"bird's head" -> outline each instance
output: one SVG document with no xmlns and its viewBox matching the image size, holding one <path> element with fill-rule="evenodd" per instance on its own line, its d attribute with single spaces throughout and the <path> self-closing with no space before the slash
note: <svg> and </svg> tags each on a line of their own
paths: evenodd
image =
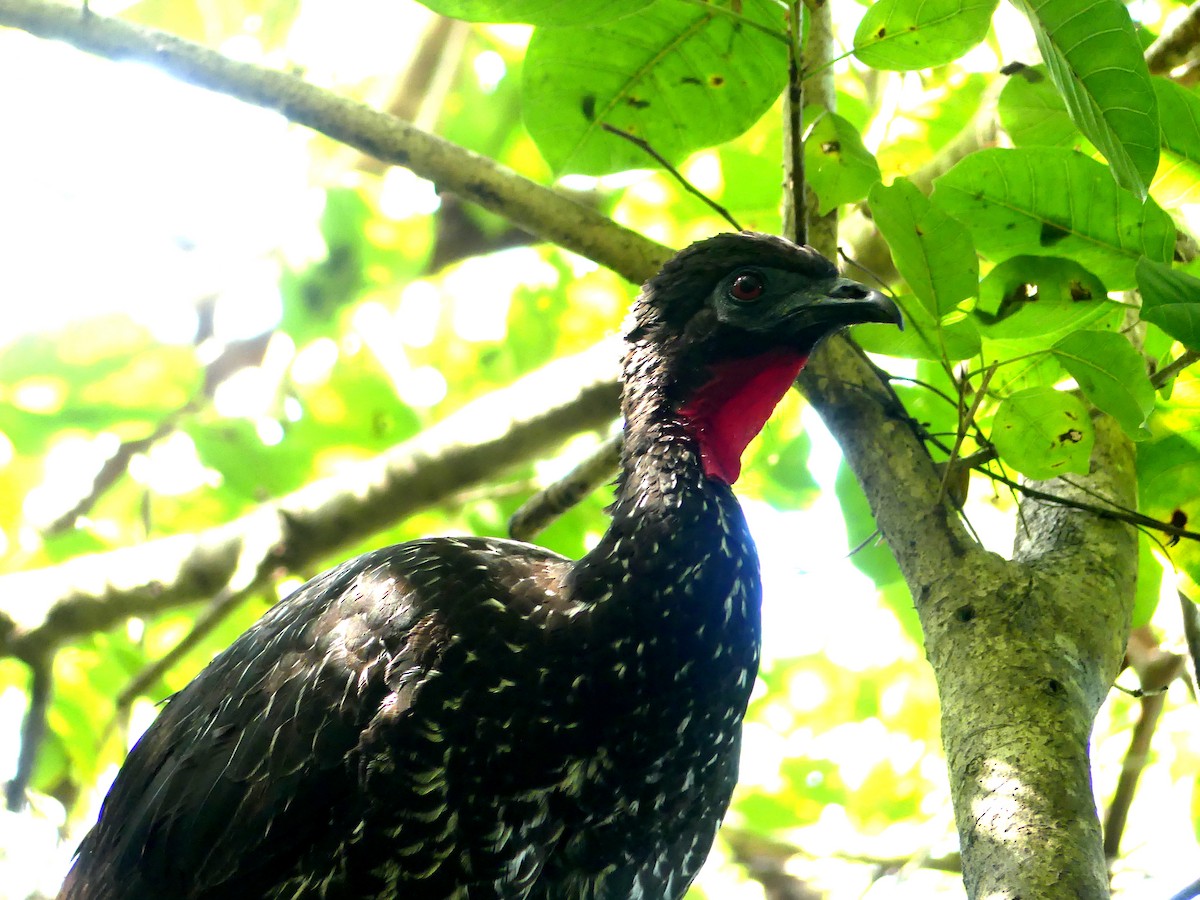
<svg viewBox="0 0 1200 900">
<path fill-rule="evenodd" d="M 707 473 L 730 483 L 739 475 L 741 451 L 757 432 L 821 340 L 848 325 L 865 322 L 902 323 L 897 305 L 881 293 L 840 275 L 833 264 L 814 250 L 773 235 L 744 232 L 723 234 L 695 243 L 673 257 L 644 287 L 632 311 L 626 367 L 627 384 L 652 365 L 656 371 L 657 387 L 670 409 L 699 440 Z"/>
</svg>

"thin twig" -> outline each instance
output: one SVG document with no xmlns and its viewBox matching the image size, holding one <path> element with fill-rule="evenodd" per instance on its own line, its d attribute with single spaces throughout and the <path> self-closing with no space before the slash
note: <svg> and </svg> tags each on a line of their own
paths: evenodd
<svg viewBox="0 0 1200 900">
<path fill-rule="evenodd" d="M 742 231 L 742 227 L 734 218 L 725 207 L 721 205 L 694 186 L 670 163 L 660 154 L 644 139 L 624 130 L 607 123 L 602 123 L 602 128 L 607 131 L 632 143 L 652 158 L 668 172 L 686 191 L 697 197 L 721 216 L 737 230 Z"/>
<path fill-rule="evenodd" d="M 1200 896 L 1200 879 L 1198 879 L 1173 896 L 1169 900 L 1191 900 Z"/>
<path fill-rule="evenodd" d="M 998 364 L 994 362 L 983 374 L 970 407 L 960 418 L 954 444 L 951 449 L 950 457 L 946 462 L 935 503 L 940 505 L 944 497 L 952 470 L 968 431 L 973 423 L 976 414 L 986 394 L 988 385 L 997 368 Z M 959 409 L 962 409 L 962 396 L 968 382 L 964 381 L 960 394 Z"/>
<path fill-rule="evenodd" d="M 803 63 L 802 30 L 802 3 L 798 0 L 790 0 L 788 7 L 788 74 L 787 103 L 785 113 L 785 138 L 784 155 L 785 189 L 788 193 L 783 216 L 783 227 L 785 235 L 799 244 L 807 244 L 807 212 L 803 128 L 804 87 L 802 76 Z"/>
<path fill-rule="evenodd" d="M 1186 350 L 1185 352 L 1151 376 L 1150 381 L 1155 389 L 1159 389 L 1185 369 L 1200 361 L 1200 351 L 1192 350 Z"/>
<path fill-rule="evenodd" d="M 534 495 L 514 513 L 509 522 L 509 534 L 515 540 L 530 540 L 553 521 L 579 503 L 601 484 L 612 477 L 619 464 L 623 445 L 623 435 L 618 433 L 598 446 L 596 450 L 564 477 Z"/>
<path fill-rule="evenodd" d="M 1179 538 L 1200 541 L 1200 532 L 1195 532 L 1152 518 L 1122 507 L 1115 506 L 1101 506 L 1094 504 L 1085 503 L 1036 489 L 983 467 L 976 469 L 993 480 L 1006 485 L 1025 496 L 1062 506 L 1092 513 L 1102 517 L 1125 522 L 1132 525 L 1154 530 Z"/>
<path fill-rule="evenodd" d="M 610 376 L 613 347 L 606 341 L 589 352 L 555 362 L 509 386 L 477 399 L 450 417 L 388 451 L 268 503 L 234 521 L 195 533 L 175 535 L 104 553 L 77 557 L 47 568 L 0 575 L 0 654 L 29 658 L 75 636 L 108 628 L 130 616 L 142 616 L 210 597 L 229 581 L 249 544 L 263 555 L 267 572 L 279 565 L 296 572 L 412 513 L 501 474 L 505 469 L 555 449 L 567 436 L 608 426 L 617 412 L 619 388 Z M 478 424 L 482 409 L 534 409 L 543 408 L 508 421 L 500 431 L 480 437 Z"/>
<path fill-rule="evenodd" d="M 21 730 L 20 747 L 16 771 L 5 787 L 6 805 L 9 812 L 19 812 L 24 809 L 27 791 L 34 771 L 39 752 L 47 730 L 47 715 L 53 692 L 53 655 L 49 654 L 29 662 L 31 677 L 28 706 Z"/>
<path fill-rule="evenodd" d="M 1141 687 L 1139 700 L 1140 714 L 1132 732 L 1129 745 L 1113 797 L 1105 816 L 1104 827 L 1104 852 L 1109 859 L 1116 858 L 1140 777 L 1148 762 L 1151 741 L 1165 703 L 1165 691 L 1170 684 L 1184 672 L 1184 657 L 1162 650 L 1147 627 L 1133 631 L 1128 642 L 1126 657 L 1130 667 L 1136 672 Z"/>
<path fill-rule="evenodd" d="M 126 472 L 133 457 L 148 450 L 156 443 L 176 429 L 182 416 L 193 408 L 189 405 L 170 414 L 146 437 L 121 442 L 114 454 L 103 463 L 86 494 L 64 512 L 42 529 L 44 535 L 58 534 L 73 528 L 78 518 L 87 514 L 106 491 L 114 485 Z"/>
<path fill-rule="evenodd" d="M 196 618 L 192 627 L 176 644 L 160 657 L 143 668 L 122 691 L 116 701 L 118 716 L 128 709 L 136 698 L 146 693 L 152 685 L 217 627 L 247 596 L 248 591 L 234 591 L 227 586 L 222 588 L 200 615 Z"/>
</svg>

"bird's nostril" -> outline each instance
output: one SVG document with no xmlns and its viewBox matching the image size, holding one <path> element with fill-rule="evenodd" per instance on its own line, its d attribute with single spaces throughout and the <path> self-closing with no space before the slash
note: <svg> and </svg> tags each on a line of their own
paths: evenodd
<svg viewBox="0 0 1200 900">
<path fill-rule="evenodd" d="M 869 295 L 870 289 L 856 282 L 843 282 L 833 289 L 830 296 L 837 299 L 864 299 Z"/>
</svg>

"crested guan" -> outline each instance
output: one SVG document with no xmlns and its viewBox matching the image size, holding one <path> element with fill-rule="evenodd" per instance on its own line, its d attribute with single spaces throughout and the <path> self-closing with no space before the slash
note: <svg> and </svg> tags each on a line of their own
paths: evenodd
<svg viewBox="0 0 1200 900">
<path fill-rule="evenodd" d="M 756 554 L 731 485 L 739 475 L 741 455 L 822 338 L 851 322 L 900 322 L 892 301 L 846 278 L 813 249 L 760 233 L 720 234 L 679 252 L 647 282 L 633 308 L 623 366 L 625 443 L 610 527 L 594 549 L 577 562 L 525 543 L 475 537 L 422 539 L 367 553 L 318 576 L 267 613 L 173 698 L 129 754 L 59 896 L 70 900 L 224 898 L 394 898 L 398 900 L 659 900 L 682 897 L 706 857 L 736 782 L 741 724 L 758 665 L 760 586 Z"/>
</svg>

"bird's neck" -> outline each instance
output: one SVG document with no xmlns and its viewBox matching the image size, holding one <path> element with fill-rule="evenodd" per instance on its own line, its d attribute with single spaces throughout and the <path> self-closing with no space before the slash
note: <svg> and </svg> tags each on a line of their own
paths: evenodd
<svg viewBox="0 0 1200 900">
<path fill-rule="evenodd" d="M 760 431 L 808 359 L 798 351 L 776 348 L 757 355 L 732 358 L 711 364 L 700 383 L 684 389 L 672 378 L 669 363 L 651 347 L 632 347 L 625 360 L 623 407 L 625 422 L 625 449 L 618 492 L 618 503 L 625 498 L 641 501 L 642 507 L 660 493 L 687 488 L 692 482 L 672 488 L 670 479 L 664 484 L 661 478 L 698 461 L 703 477 L 732 486 L 740 475 L 742 456 L 748 444 Z"/>
<path fill-rule="evenodd" d="M 610 527 L 597 546 L 579 564 L 580 572 L 606 570 L 607 580 L 620 582 L 627 572 L 640 585 L 661 583 L 672 592 L 671 577 L 691 568 L 688 578 L 703 581 L 702 567 L 718 567 L 723 575 L 711 583 L 717 594 L 725 594 L 732 578 L 750 577 L 757 591 L 757 561 L 739 505 L 730 487 L 740 473 L 741 453 L 761 428 L 804 364 L 804 356 L 775 350 L 762 356 L 719 363 L 710 368 L 707 378 L 687 392 L 681 392 L 666 361 L 650 347 L 633 346 L 626 358 L 624 378 L 625 445 Z M 643 572 L 656 574 L 654 579 L 636 577 Z M 712 601 L 724 604 L 725 596 L 713 596 Z"/>
</svg>

